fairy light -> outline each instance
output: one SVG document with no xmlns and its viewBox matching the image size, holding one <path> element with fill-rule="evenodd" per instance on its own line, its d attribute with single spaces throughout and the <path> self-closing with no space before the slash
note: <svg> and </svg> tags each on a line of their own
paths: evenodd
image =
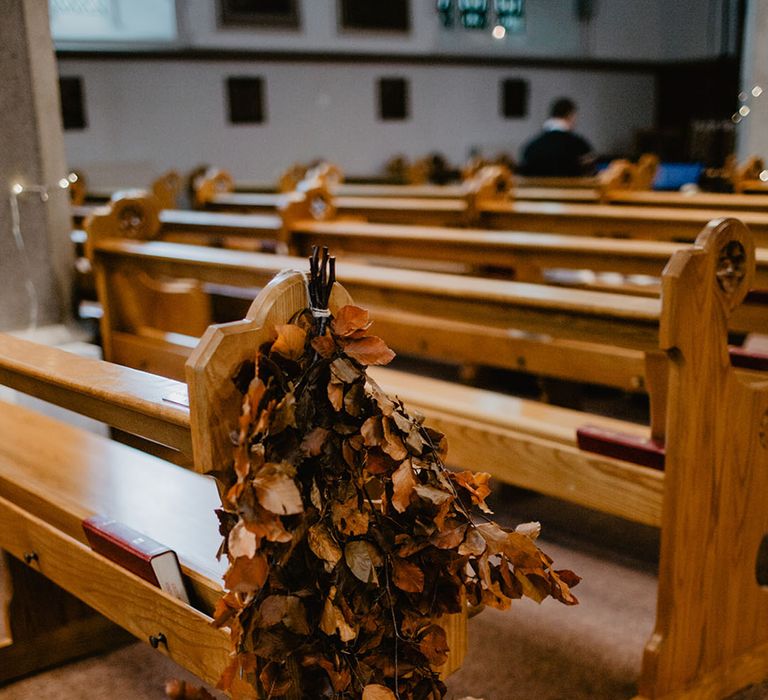
<svg viewBox="0 0 768 700">
<path fill-rule="evenodd" d="M 738 94 L 738 100 L 743 103 L 731 117 L 731 121 L 735 124 L 739 124 L 751 113 L 753 108 L 747 104 L 751 97 L 754 98 L 759 98 L 764 92 L 763 88 L 759 85 L 755 85 L 747 92 L 746 90 L 742 91 Z"/>
<path fill-rule="evenodd" d="M 506 28 L 502 25 L 493 26 L 492 35 L 494 39 L 499 40 L 503 39 L 506 35 Z"/>
<path fill-rule="evenodd" d="M 36 194 L 41 202 L 47 202 L 49 198 L 49 189 L 55 188 L 46 185 L 36 184 L 24 184 L 20 182 L 15 182 L 10 185 L 10 195 L 11 223 L 12 235 L 26 274 L 25 287 L 29 300 L 30 308 L 28 329 L 33 330 L 38 327 L 39 311 L 39 295 L 35 285 L 30 261 L 21 228 L 21 221 L 19 203 L 20 197 L 29 194 Z M 60 179 L 55 187 L 65 191 L 78 177 L 72 173 L 66 177 Z"/>
<path fill-rule="evenodd" d="M 768 181 L 768 170 L 762 170 L 759 174 L 759 179 L 764 182 Z"/>
</svg>

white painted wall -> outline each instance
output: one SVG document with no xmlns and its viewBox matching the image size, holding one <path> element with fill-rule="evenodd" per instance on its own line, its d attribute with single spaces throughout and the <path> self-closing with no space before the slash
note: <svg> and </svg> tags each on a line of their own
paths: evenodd
<svg viewBox="0 0 768 700">
<path fill-rule="evenodd" d="M 60 62 L 61 74 L 84 76 L 89 129 L 64 134 L 70 163 L 89 172 L 94 185 L 141 184 L 170 165 L 184 170 L 204 161 L 230 168 L 237 177 L 270 178 L 293 161 L 323 156 L 336 160 L 350 173 L 372 173 L 396 151 L 415 156 L 437 149 L 455 162 L 462 162 L 473 145 L 492 153 L 503 148 L 517 151 L 522 142 L 537 130 L 553 97 L 569 94 L 581 104 L 581 130 L 602 153 L 629 149 L 636 128 L 652 126 L 655 100 L 653 78 L 643 73 L 443 66 L 232 62 L 112 61 L 83 61 L 63 58 Z M 719 20 L 721 0 L 596 0 L 591 22 L 577 22 L 573 0 L 539 0 L 527 2 L 527 32 L 496 42 L 488 32 L 443 29 L 437 20 L 434 0 L 412 0 L 412 29 L 407 35 L 385 36 L 339 32 L 336 22 L 336 0 L 299 0 L 301 27 L 298 31 L 219 28 L 214 0 L 180 0 L 176 3 L 179 28 L 178 45 L 196 48 L 432 55 L 586 58 L 653 61 L 704 58 L 719 51 Z M 266 77 L 268 123 L 261 126 L 233 126 L 226 123 L 224 81 L 227 75 L 260 75 Z M 406 76 L 411 82 L 411 118 L 406 122 L 383 123 L 376 121 L 375 80 L 386 75 Z M 498 81 L 504 77 L 522 77 L 530 81 L 531 107 L 528 119 L 506 120 L 499 116 Z"/>
<path fill-rule="evenodd" d="M 301 26 L 299 30 L 267 30 L 222 28 L 217 26 L 216 3 L 211 0 L 184 0 L 178 10 L 181 43 L 196 47 L 283 50 L 365 51 L 372 52 L 554 57 L 594 57 L 619 60 L 655 60 L 700 58 L 715 55 L 719 47 L 707 39 L 711 15 L 719 21 L 721 4 L 732 0 L 594 0 L 593 20 L 581 24 L 576 18 L 574 0 L 537 0 L 526 3 L 526 32 L 497 41 L 486 32 L 442 28 L 437 19 L 434 0 L 412 0 L 412 31 L 391 37 L 369 36 L 363 33 L 340 33 L 336 21 L 336 0 L 299 0 Z"/>
<path fill-rule="evenodd" d="M 368 174 L 376 171 L 397 151 L 414 157 L 437 149 L 454 162 L 462 162 L 473 145 L 491 154 L 501 149 L 517 151 L 522 142 L 537 131 L 553 99 L 566 93 L 581 105 L 580 130 L 603 153 L 630 148 L 635 129 L 652 124 L 654 105 L 654 84 L 651 75 L 572 70 L 397 65 L 166 61 L 89 61 L 61 59 L 60 74 L 84 77 L 89 129 L 64 132 L 69 164 L 91 174 L 93 185 L 144 185 L 154 175 L 172 166 L 186 171 L 202 161 L 228 168 L 236 178 L 273 178 L 292 162 L 323 156 L 335 160 L 349 173 Z M 225 101 L 225 78 L 229 75 L 260 75 L 266 78 L 267 123 L 263 125 L 228 125 Z M 376 113 L 376 80 L 383 76 L 404 76 L 410 80 L 411 119 L 401 122 L 379 122 Z M 506 121 L 499 114 L 499 80 L 518 76 L 530 81 L 530 117 Z"/>
</svg>

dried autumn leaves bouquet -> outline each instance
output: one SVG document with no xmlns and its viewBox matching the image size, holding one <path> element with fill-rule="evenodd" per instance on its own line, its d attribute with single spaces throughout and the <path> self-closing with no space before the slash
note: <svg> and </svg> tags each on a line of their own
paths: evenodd
<svg viewBox="0 0 768 700">
<path fill-rule="evenodd" d="M 216 624 L 229 626 L 236 653 L 219 686 L 238 697 L 391 700 L 398 698 L 441 698 L 447 692 L 436 671 L 446 661 L 448 646 L 439 616 L 460 612 L 466 603 L 506 608 L 512 599 L 527 596 L 539 601 L 549 595 L 569 605 L 577 602 L 568 588 L 579 580 L 572 572 L 552 570 L 551 560 L 536 547 L 531 531 L 507 531 L 491 522 L 475 523 L 469 514 L 474 505 L 487 512 L 488 474 L 469 472 L 454 473 L 443 468 L 446 439 L 387 395 L 366 373 L 365 366 L 387 364 L 394 355 L 381 339 L 368 334 L 368 311 L 348 304 L 326 323 L 305 311 L 288 324 L 276 327 L 277 338 L 259 351 L 255 364 L 238 375 L 244 394 L 233 464 L 222 476 L 223 508 L 219 513 L 229 567 L 224 579 L 228 591 L 216 608 Z"/>
</svg>

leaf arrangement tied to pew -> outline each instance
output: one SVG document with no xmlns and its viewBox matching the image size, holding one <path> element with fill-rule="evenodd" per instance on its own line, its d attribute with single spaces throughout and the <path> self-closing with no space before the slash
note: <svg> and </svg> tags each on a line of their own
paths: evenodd
<svg viewBox="0 0 768 700">
<path fill-rule="evenodd" d="M 445 632 L 438 619 L 445 614 L 460 613 L 467 603 L 505 609 L 512 599 L 527 596 L 539 602 L 549 595 L 569 605 L 578 602 L 569 589 L 580 579 L 570 571 L 554 571 L 551 559 L 535 546 L 536 526 L 507 531 L 483 516 L 473 520 L 470 510 L 487 511 L 488 474 L 445 470 L 446 439 L 385 393 L 366 373 L 366 366 L 386 364 L 395 356 L 382 339 L 369 334 L 369 312 L 352 305 L 342 306 L 332 318 L 326 308 L 334 280 L 333 260 L 313 255 L 309 308 L 276 329 L 276 339 L 258 350 L 253 364 L 242 368 L 235 379 L 243 392 L 242 411 L 231 464 L 214 475 L 220 480 L 223 505 L 219 515 L 229 567 L 224 579 L 227 592 L 216 607 L 215 624 L 230 627 L 235 653 L 219 687 L 240 698 L 326 698 L 376 700 L 443 697 L 447 690 L 437 674 L 449 651 Z"/>
</svg>

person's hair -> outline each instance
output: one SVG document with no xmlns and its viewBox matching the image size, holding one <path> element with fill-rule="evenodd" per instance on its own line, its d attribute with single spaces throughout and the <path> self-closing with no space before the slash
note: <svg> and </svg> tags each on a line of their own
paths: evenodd
<svg viewBox="0 0 768 700">
<path fill-rule="evenodd" d="M 567 118 L 573 115 L 577 109 L 576 103 L 571 99 L 563 97 L 564 98 L 559 98 L 552 103 L 550 111 L 550 116 L 553 118 Z"/>
</svg>

